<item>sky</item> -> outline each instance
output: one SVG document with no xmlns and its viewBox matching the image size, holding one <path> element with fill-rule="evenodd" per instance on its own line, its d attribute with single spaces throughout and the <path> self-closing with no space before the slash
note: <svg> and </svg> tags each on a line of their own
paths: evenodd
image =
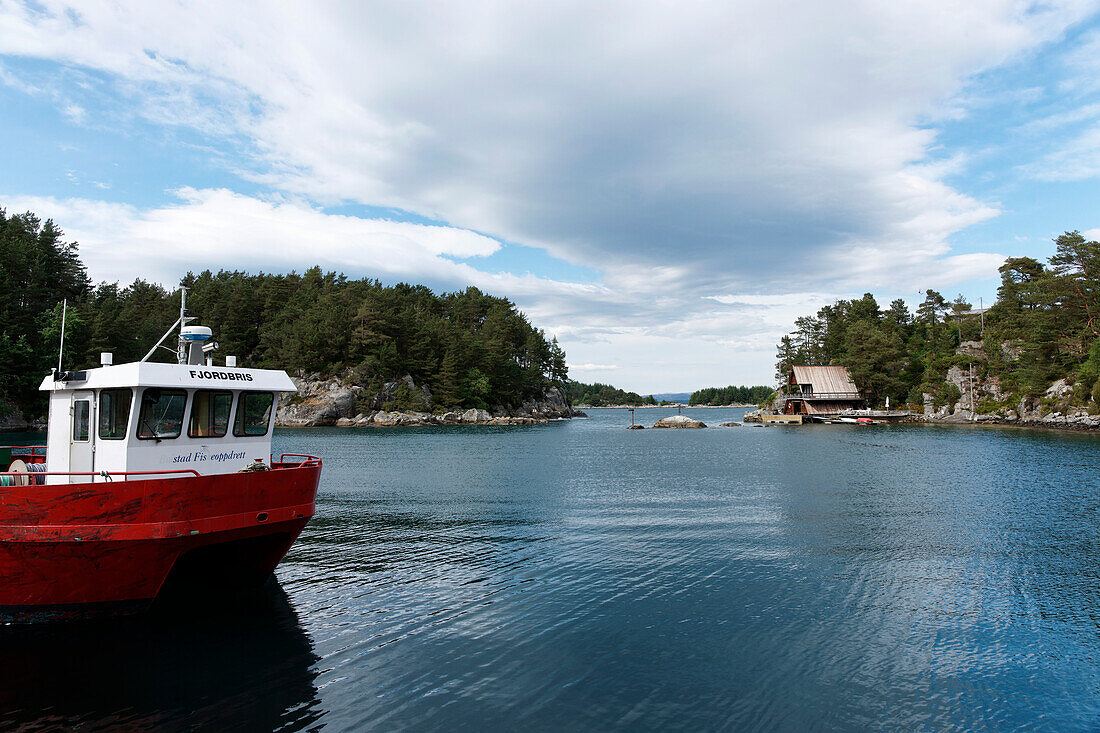
<svg viewBox="0 0 1100 733">
<path fill-rule="evenodd" d="M 0 0 L 0 208 L 52 218 L 78 246 L 93 280 L 128 283 L 139 277 L 172 286 L 188 271 L 231 269 L 282 273 L 312 267 L 450 291 L 473 285 L 511 300 L 566 350 L 572 378 L 648 393 L 774 381 L 775 344 L 796 319 L 836 300 L 873 292 L 882 306 L 899 297 L 915 306 L 926 288 L 988 305 L 995 297 L 999 266 L 1007 256 L 1049 257 L 1056 235 L 1072 229 L 1100 239 L 1100 0 L 1006 0 L 857 2 L 597 3 L 583 2 L 157 2 Z"/>
</svg>

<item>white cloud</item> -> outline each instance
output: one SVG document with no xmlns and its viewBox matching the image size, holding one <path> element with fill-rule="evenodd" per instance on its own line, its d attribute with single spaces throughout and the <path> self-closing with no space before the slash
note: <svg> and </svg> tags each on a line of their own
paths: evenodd
<svg viewBox="0 0 1100 733">
<path fill-rule="evenodd" d="M 619 368 L 617 365 L 610 365 L 586 363 L 584 364 L 567 364 L 567 365 L 571 372 L 598 372 L 613 371 Z"/>
<path fill-rule="evenodd" d="M 1057 110 L 1020 127 L 1023 132 L 1032 134 L 1049 151 L 1032 162 L 1021 165 L 1018 169 L 1025 175 L 1041 181 L 1081 181 L 1100 177 L 1100 102 L 1095 101 L 1100 88 L 1100 30 L 1084 32 L 1075 42 L 1073 49 L 1063 54 L 1060 59 L 1063 77 L 1058 86 Z"/>
<path fill-rule="evenodd" d="M 67 236 L 81 243 L 81 254 L 95 278 L 127 281 L 138 276 L 172 284 L 186 271 L 223 267 L 281 272 L 315 263 L 327 268 L 375 273 L 395 278 L 432 276 L 451 281 L 467 279 L 477 271 L 446 258 L 489 256 L 501 246 L 495 240 L 466 230 L 326 214 L 300 201 L 261 200 L 220 189 L 199 190 L 187 188 L 178 190 L 179 204 L 141 211 L 129 205 L 81 199 L 11 196 L 2 199 L 10 212 L 29 210 L 63 223 Z"/>
<path fill-rule="evenodd" d="M 641 2 L 628 8 L 571 1 L 550 4 L 320 3 L 243 6 L 205 0 L 185 5 L 84 0 L 75 10 L 58 0 L 29 5 L 0 0 L 0 54 L 48 59 L 107 74 L 136 114 L 156 125 L 192 127 L 229 149 L 236 144 L 241 175 L 268 188 L 265 196 L 182 187 L 179 202 L 149 210 L 90 201 L 23 198 L 83 241 L 82 251 L 97 277 L 129 279 L 137 266 L 165 282 L 202 267 L 289 269 L 312 265 L 391 278 L 474 284 L 516 299 L 538 324 L 562 337 L 578 365 L 620 365 L 641 390 L 722 382 L 727 369 L 744 368 L 757 379 L 770 373 L 770 341 L 794 320 L 840 294 L 939 288 L 995 273 L 1001 254 L 951 251 L 952 234 L 997 215 L 1001 206 L 965 195 L 944 181 L 967 167 L 966 155 L 942 155 L 928 120 L 963 117 L 976 101 L 960 97 L 970 76 L 1030 52 L 1094 10 L 1096 2 L 998 0 L 804 4 L 796 9 L 761 1 L 692 5 Z M 605 273 L 595 285 L 481 271 L 476 259 L 499 250 L 497 239 L 533 246 Z M 434 227 L 325 215 L 317 205 L 340 202 L 403 208 L 453 225 Z M 4 84 L 40 88 L 0 68 Z M 78 95 L 64 99 L 95 117 L 98 111 Z M 657 383 L 668 368 L 687 384 Z"/>
<path fill-rule="evenodd" d="M 970 75 L 1053 37 L 1093 6 L 1075 1 L 1041 5 L 994 0 L 966 5 L 934 2 L 805 6 L 796 14 L 762 3 L 681 7 L 642 3 L 627 12 L 570 2 L 546 6 L 464 6 L 445 9 L 429 2 L 394 6 L 334 2 L 311 5 L 266 5 L 256 12 L 209 2 L 180 6 L 142 3 L 128 7 L 92 0 L 70 13 L 65 3 L 50 0 L 42 13 L 8 2 L 0 21 L 0 52 L 52 58 L 111 72 L 137 83 L 147 117 L 158 122 L 245 132 L 264 162 L 251 176 L 289 192 L 328 202 L 348 200 L 412 210 L 513 241 L 543 246 L 572 261 L 610 269 L 668 264 L 669 251 L 684 255 L 678 269 L 695 279 L 747 278 L 772 274 L 770 262 L 750 251 L 762 243 L 819 256 L 857 244 L 883 253 L 911 245 L 893 223 L 901 221 L 936 242 L 992 211 L 938 183 L 943 171 L 924 162 L 935 133 L 914 127 L 916 118 L 936 114 Z"/>
<path fill-rule="evenodd" d="M 87 115 L 87 111 L 79 105 L 75 104 L 67 104 L 62 111 L 63 114 L 75 124 L 83 124 Z"/>
<path fill-rule="evenodd" d="M 1065 55 L 1064 63 L 1071 73 L 1062 83 L 1062 91 L 1076 93 L 1100 90 L 1100 31 L 1094 30 L 1084 34 L 1077 42 L 1073 51 Z"/>
<path fill-rule="evenodd" d="M 1055 151 L 1033 164 L 1024 167 L 1025 171 L 1039 180 L 1050 181 L 1078 181 L 1100 177 L 1100 125 L 1085 130 Z"/>
</svg>

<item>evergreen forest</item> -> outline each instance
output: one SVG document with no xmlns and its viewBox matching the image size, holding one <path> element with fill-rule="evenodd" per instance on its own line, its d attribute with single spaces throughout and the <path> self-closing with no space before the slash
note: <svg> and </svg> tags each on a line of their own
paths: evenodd
<svg viewBox="0 0 1100 733">
<path fill-rule="evenodd" d="M 958 399 L 958 387 L 944 379 L 952 365 L 973 371 L 977 380 L 995 376 L 1008 396 L 1004 405 L 984 405 L 990 411 L 1023 397 L 1039 397 L 1055 380 L 1064 379 L 1075 386 L 1080 404 L 1100 404 L 1100 243 L 1086 239 L 1080 232 L 1070 231 L 1054 239 L 1055 252 L 1045 263 L 1029 257 L 1011 257 L 999 269 L 1001 282 L 995 303 L 982 314 L 961 295 L 950 301 L 934 289 L 925 291 L 923 300 L 912 313 L 900 298 L 883 309 L 870 292 L 859 299 L 841 300 L 795 322 L 795 331 L 781 339 L 777 352 L 777 379 L 785 380 L 792 365 L 840 365 L 848 367 L 854 381 L 872 405 L 881 405 L 888 396 L 893 404 L 921 404 L 924 394 L 931 394 L 938 406 Z"/>
<path fill-rule="evenodd" d="M 689 399 L 689 406 L 718 406 L 734 404 L 755 405 L 769 400 L 775 392 L 774 388 L 765 386 L 731 386 L 722 388 L 711 387 L 698 390 L 692 393 Z"/>
<path fill-rule="evenodd" d="M 627 406 L 658 405 L 657 401 L 652 395 L 642 396 L 637 393 L 622 390 L 607 384 L 599 383 L 588 384 L 571 380 L 567 385 L 566 393 L 571 404 L 598 407 L 621 405 Z"/>
<path fill-rule="evenodd" d="M 564 385 L 568 377 L 564 352 L 509 301 L 474 289 L 437 295 L 424 285 L 385 285 L 373 279 L 353 280 L 315 267 L 304 272 L 281 275 L 224 271 L 185 275 L 180 284 L 188 288 L 188 309 L 200 324 L 211 327 L 222 355 L 236 355 L 240 366 L 280 368 L 296 374 L 346 375 L 372 392 L 386 382 L 410 375 L 418 385 L 429 385 L 436 408 L 514 406 L 541 395 L 551 384 Z M 180 292 L 138 279 L 126 287 L 113 282 L 93 285 L 73 243 L 65 242 L 62 231 L 50 220 L 43 222 L 32 213 L 9 215 L 0 208 L 0 354 L 0 406 L 14 404 L 32 416 L 43 414 L 45 402 L 36 388 L 57 364 L 63 300 L 68 300 L 63 370 L 98 366 L 100 352 L 114 352 L 114 364 L 140 360 L 178 316 Z M 172 361 L 175 354 L 159 349 L 152 361 Z"/>
</svg>

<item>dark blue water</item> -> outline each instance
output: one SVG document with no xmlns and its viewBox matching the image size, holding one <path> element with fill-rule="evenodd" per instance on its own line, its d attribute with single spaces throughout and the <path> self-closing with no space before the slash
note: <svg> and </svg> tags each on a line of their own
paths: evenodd
<svg viewBox="0 0 1100 733">
<path fill-rule="evenodd" d="M 188 598 L 140 619 L 67 628 L 4 629 L 0 637 L 0 727 L 113 727 L 307 729 L 752 729 L 767 730 L 934 729 L 1100 730 L 1100 437 L 1070 433 L 972 428 L 819 426 L 628 432 L 626 412 L 594 411 L 591 419 L 531 427 L 280 431 L 275 449 L 320 454 L 326 459 L 317 514 L 278 573 L 279 584 L 246 599 Z M 741 411 L 690 410 L 713 426 Z M 647 424 L 669 411 L 638 411 Z"/>
</svg>

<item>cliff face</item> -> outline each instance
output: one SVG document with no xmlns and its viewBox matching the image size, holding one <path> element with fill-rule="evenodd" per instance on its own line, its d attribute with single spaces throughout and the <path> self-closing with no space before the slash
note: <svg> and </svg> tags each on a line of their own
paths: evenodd
<svg viewBox="0 0 1100 733">
<path fill-rule="evenodd" d="M 531 399 L 516 407 L 495 404 L 491 411 L 472 409 L 461 411 L 442 412 L 435 410 L 431 392 L 426 386 L 417 386 L 411 376 L 385 383 L 377 393 L 368 393 L 363 387 L 341 378 L 322 379 L 318 374 L 293 379 L 299 390 L 296 394 L 283 395 L 278 408 L 277 425 L 287 427 L 302 427 L 332 425 L 351 427 L 381 427 L 415 425 L 459 425 L 466 424 L 499 425 L 531 424 L 584 415 L 571 407 L 561 389 L 552 385 L 537 399 Z M 404 404 L 413 404 L 419 409 L 388 410 L 384 407 L 398 396 L 402 395 Z"/>
<path fill-rule="evenodd" d="M 1090 429 L 1100 427 L 1100 408 L 1087 393 L 1082 395 L 1065 379 L 1056 380 L 1040 397 L 1021 397 L 1006 392 L 995 375 L 977 376 L 971 377 L 969 369 L 953 366 L 947 371 L 946 382 L 956 390 L 959 397 L 950 403 L 935 406 L 932 395 L 924 394 L 924 420 L 929 422 L 966 423 L 970 422 Z M 955 352 L 960 355 L 972 357 L 976 363 L 986 358 L 980 342 L 963 342 Z M 1007 342 L 1001 345 L 1001 352 L 1008 358 L 1018 358 L 1018 345 Z"/>
<path fill-rule="evenodd" d="M 24 416 L 21 410 L 13 403 L 0 397 L 0 431 L 18 431 L 31 430 L 36 428 Z"/>
</svg>

